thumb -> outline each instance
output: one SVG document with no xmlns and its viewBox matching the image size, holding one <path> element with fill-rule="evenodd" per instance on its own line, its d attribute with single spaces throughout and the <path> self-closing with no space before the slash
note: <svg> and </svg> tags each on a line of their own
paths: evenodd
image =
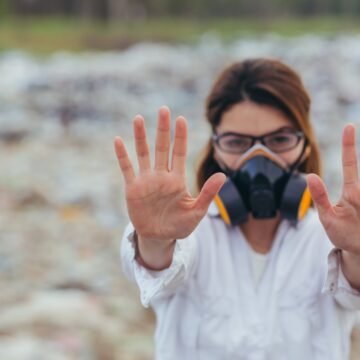
<svg viewBox="0 0 360 360">
<path fill-rule="evenodd" d="M 329 199 L 325 184 L 319 176 L 315 174 L 310 174 L 306 176 L 307 182 L 312 198 L 321 218 L 327 214 L 331 212 L 332 206 Z"/>
<path fill-rule="evenodd" d="M 223 185 L 226 179 L 226 175 L 222 173 L 218 172 L 218 173 L 214 174 L 205 182 L 195 203 L 195 208 L 203 213 L 206 212 L 211 202 L 220 189 Z"/>
</svg>

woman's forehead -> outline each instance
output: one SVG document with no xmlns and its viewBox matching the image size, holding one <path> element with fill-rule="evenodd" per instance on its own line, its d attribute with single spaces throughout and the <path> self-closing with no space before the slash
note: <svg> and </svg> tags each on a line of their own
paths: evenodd
<svg viewBox="0 0 360 360">
<path fill-rule="evenodd" d="M 228 131 L 254 135 L 261 135 L 265 133 L 271 132 L 283 127 L 294 127 L 293 123 L 287 118 L 283 112 L 273 107 L 265 105 L 260 105 L 249 101 L 245 101 L 234 105 L 232 107 L 222 114 L 221 121 L 217 128 L 218 133 Z"/>
</svg>

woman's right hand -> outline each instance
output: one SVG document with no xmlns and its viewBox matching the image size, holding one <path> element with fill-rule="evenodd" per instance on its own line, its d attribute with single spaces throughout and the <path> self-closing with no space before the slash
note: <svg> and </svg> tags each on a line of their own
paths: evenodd
<svg viewBox="0 0 360 360">
<path fill-rule="evenodd" d="M 175 240 L 187 237 L 195 228 L 204 216 L 212 200 L 225 181 L 226 177 L 223 173 L 217 173 L 211 176 L 206 182 L 196 198 L 192 197 L 187 188 L 186 181 L 187 123 L 184 117 L 176 118 L 175 137 L 172 152 L 171 164 L 169 163 L 170 141 L 170 110 L 164 106 L 159 109 L 155 151 L 155 162 L 152 168 L 143 117 L 137 115 L 133 121 L 136 150 L 140 173 L 136 175 L 132 164 L 128 156 L 124 143 L 120 137 L 115 137 L 115 150 L 125 182 L 125 190 L 127 207 L 130 219 L 137 233 L 139 249 L 141 257 L 151 268 L 158 269 L 167 267 L 171 263 Z"/>
</svg>

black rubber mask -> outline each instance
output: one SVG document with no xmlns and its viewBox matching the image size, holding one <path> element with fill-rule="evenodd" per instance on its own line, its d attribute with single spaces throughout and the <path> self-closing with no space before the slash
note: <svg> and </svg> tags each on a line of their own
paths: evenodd
<svg viewBox="0 0 360 360">
<path fill-rule="evenodd" d="M 303 217 L 310 205 L 311 200 L 304 174 L 295 173 L 291 170 L 279 165 L 279 163 L 274 161 L 263 151 L 257 151 L 257 153 L 250 157 L 235 171 L 227 171 L 228 177 L 225 183 L 217 195 L 214 199 L 225 222 L 232 225 L 243 223 L 247 221 L 249 212 L 255 219 L 266 219 L 275 217 L 279 210 L 282 217 L 294 223 Z"/>
</svg>

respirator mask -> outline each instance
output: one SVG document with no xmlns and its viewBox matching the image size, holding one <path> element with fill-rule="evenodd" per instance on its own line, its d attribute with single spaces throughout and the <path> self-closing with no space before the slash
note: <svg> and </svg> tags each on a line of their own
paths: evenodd
<svg viewBox="0 0 360 360">
<path fill-rule="evenodd" d="M 221 157 L 215 153 L 214 157 L 220 167 L 228 177 L 226 181 L 214 199 L 223 220 L 229 225 L 237 225 L 246 222 L 250 213 L 256 219 L 268 219 L 276 216 L 279 211 L 281 218 L 286 219 L 294 225 L 304 217 L 311 204 L 311 198 L 304 174 L 299 173 L 296 169 L 305 151 L 307 141 L 305 140 L 301 154 L 290 167 L 278 155 L 262 144 L 254 145 L 239 157 L 231 168 L 227 167 Z M 262 139 L 268 135 L 261 137 L 251 137 L 255 139 Z"/>
</svg>

